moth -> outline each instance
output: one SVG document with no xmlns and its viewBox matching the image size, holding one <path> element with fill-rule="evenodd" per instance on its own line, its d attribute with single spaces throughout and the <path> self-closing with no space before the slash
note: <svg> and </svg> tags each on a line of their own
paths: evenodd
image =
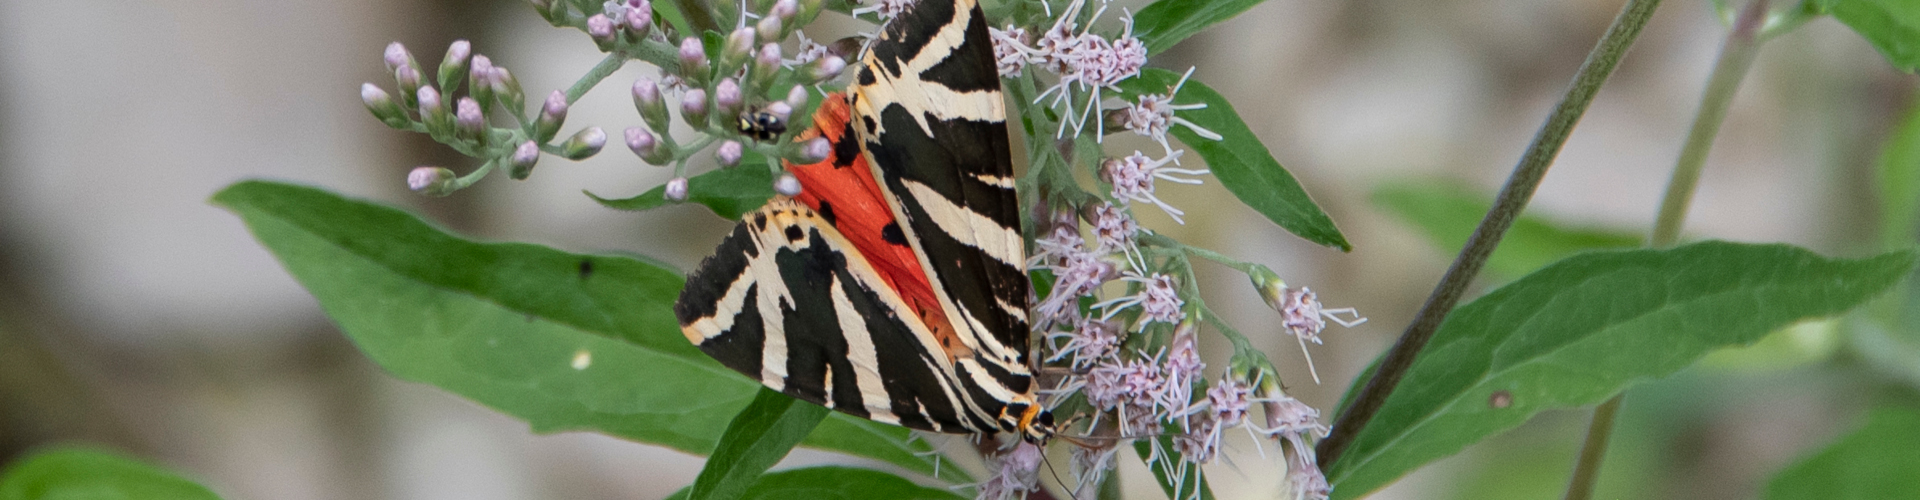
<svg viewBox="0 0 1920 500">
<path fill-rule="evenodd" d="M 1040 405 L 1029 359 L 1028 281 L 1002 96 L 986 22 L 976 0 L 922 0 L 890 21 L 866 51 L 848 93 L 829 95 L 801 140 L 824 136 L 834 145 L 830 157 L 816 164 L 787 166 L 805 187 L 799 196 L 778 196 L 745 217 L 689 278 L 674 309 L 686 338 L 721 363 L 788 395 L 856 416 L 926 431 L 980 434 L 1010 432 L 1037 443 L 1053 435 L 1053 416 Z"/>
</svg>

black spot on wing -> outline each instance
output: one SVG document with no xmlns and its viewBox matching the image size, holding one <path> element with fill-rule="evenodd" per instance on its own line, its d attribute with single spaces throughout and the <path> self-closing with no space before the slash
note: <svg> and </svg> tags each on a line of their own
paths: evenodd
<svg viewBox="0 0 1920 500">
<path fill-rule="evenodd" d="M 956 92 L 995 91 L 1000 90 L 1000 79 L 986 22 L 977 4 L 966 27 L 964 40 L 944 59 L 921 73 L 919 79 L 942 85 Z"/>
<path fill-rule="evenodd" d="M 904 246 L 909 244 L 898 222 L 894 221 L 887 224 L 881 229 L 881 235 L 884 241 L 891 244 Z"/>
<path fill-rule="evenodd" d="M 816 211 L 822 219 L 831 225 L 837 225 L 837 216 L 835 215 L 833 207 L 829 201 L 825 200 L 819 200 L 819 207 Z"/>
<path fill-rule="evenodd" d="M 714 253 L 705 259 L 688 278 L 687 282 L 674 306 L 676 316 L 682 326 L 687 325 L 698 319 L 715 315 L 719 300 L 737 279 L 741 279 L 751 258 L 757 256 L 759 251 L 747 224 L 743 223 L 736 226 L 735 230 L 723 240 Z M 755 217 L 764 220 L 764 216 L 758 215 Z M 731 315 L 737 311 L 725 311 Z"/>
<path fill-rule="evenodd" d="M 862 153 L 857 136 L 853 130 L 852 121 L 845 124 L 843 132 L 838 141 L 833 144 L 833 164 L 835 168 L 847 168 L 853 166 Z"/>
<path fill-rule="evenodd" d="M 759 288 L 757 284 L 749 287 L 745 293 L 746 305 L 734 315 L 732 327 L 721 335 L 707 339 L 698 346 L 701 350 L 728 367 L 758 381 L 762 371 L 762 353 L 765 337 L 763 317 L 756 303 Z"/>
<path fill-rule="evenodd" d="M 789 225 L 784 230 L 784 234 L 790 243 L 794 242 L 798 242 L 806 236 L 798 225 Z"/>
</svg>

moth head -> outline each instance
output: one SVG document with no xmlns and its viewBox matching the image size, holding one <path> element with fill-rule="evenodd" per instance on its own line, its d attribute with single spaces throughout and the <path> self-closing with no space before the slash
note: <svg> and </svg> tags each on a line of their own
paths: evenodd
<svg viewBox="0 0 1920 500">
<path fill-rule="evenodd" d="M 1052 414 L 1039 406 L 1026 403 L 1014 403 L 1007 406 L 1003 413 L 1003 422 L 1011 417 L 1015 420 L 1012 424 L 1014 429 L 1021 433 L 1021 438 L 1028 442 L 1043 445 L 1055 435 L 1055 423 Z"/>
</svg>

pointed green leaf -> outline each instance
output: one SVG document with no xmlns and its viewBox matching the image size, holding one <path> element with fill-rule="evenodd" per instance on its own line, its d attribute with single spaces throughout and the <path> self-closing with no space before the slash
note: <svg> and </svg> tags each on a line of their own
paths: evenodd
<svg viewBox="0 0 1920 500">
<path fill-rule="evenodd" d="M 74 448 L 63 448 L 39 452 L 10 466 L 0 478 L 0 500 L 123 500 L 219 500 L 218 496 L 207 488 L 162 469 L 109 452 Z"/>
<path fill-rule="evenodd" d="M 1180 111 L 1177 116 L 1222 136 L 1221 141 L 1202 138 L 1186 126 L 1173 126 L 1171 134 L 1202 157 L 1215 178 L 1240 200 L 1283 228 L 1309 241 L 1347 251 L 1352 248 L 1329 217 L 1317 206 L 1291 174 L 1283 168 L 1241 119 L 1224 97 L 1196 80 L 1187 80 L 1172 102 L 1179 104 L 1205 104 L 1206 108 Z M 1180 80 L 1181 74 L 1159 69 L 1146 69 L 1139 76 L 1119 84 L 1126 98 L 1132 100 L 1141 95 L 1164 94 Z"/>
<path fill-rule="evenodd" d="M 1217 23 L 1228 20 L 1266 0 L 1159 0 L 1135 13 L 1133 29 L 1134 35 L 1141 40 L 1151 54 L 1157 54 L 1177 44 L 1192 35 Z"/>
<path fill-rule="evenodd" d="M 536 432 L 591 430 L 698 454 L 713 450 L 730 418 L 746 405 L 761 385 L 719 365 L 687 342 L 670 310 L 685 279 L 673 271 L 628 256 L 571 254 L 531 244 L 472 242 L 450 235 L 405 212 L 312 188 L 250 180 L 216 193 L 212 201 L 236 213 L 364 353 L 397 377 L 434 385 L 527 421 Z M 806 445 L 882 460 L 922 473 L 932 473 L 934 457 L 914 455 L 929 449 L 925 444 L 907 445 L 907 429 L 835 413 L 806 441 Z"/>
<path fill-rule="evenodd" d="M 734 167 L 717 169 L 689 178 L 687 201 L 705 206 L 723 219 L 738 220 L 745 214 L 760 207 L 775 194 L 772 189 L 773 176 L 763 156 L 756 161 L 745 159 Z M 678 203 L 666 199 L 663 184 L 637 196 L 621 199 L 607 199 L 586 191 L 587 196 L 607 207 L 623 210 L 641 211 Z"/>
<path fill-rule="evenodd" d="M 1491 206 L 1492 195 L 1477 195 L 1474 190 L 1451 182 L 1432 180 L 1390 183 L 1375 189 L 1372 195 L 1373 202 L 1403 222 L 1417 229 L 1442 252 L 1451 255 L 1463 247 Z M 1631 232 L 1597 228 L 1564 227 L 1537 216 L 1523 214 L 1513 225 L 1486 263 L 1487 270 L 1509 280 L 1581 251 L 1610 248 L 1629 248 L 1639 246 L 1643 238 Z"/>
<path fill-rule="evenodd" d="M 817 500 L 964 500 L 960 496 L 945 489 L 923 487 L 898 476 L 874 470 L 834 466 L 826 466 L 788 470 L 764 475 L 741 495 L 742 500 L 783 500 L 794 499 Z M 685 500 L 690 490 L 684 489 L 666 498 L 672 500 Z"/>
<path fill-rule="evenodd" d="M 1770 500 L 1820 499 L 1827 500 L 1912 498 L 1920 490 L 1920 434 L 1920 411 L 1906 408 L 1887 408 L 1872 412 L 1866 425 L 1830 446 L 1780 472 L 1768 484 L 1766 498 Z"/>
<path fill-rule="evenodd" d="M 1861 35 L 1888 59 L 1895 68 L 1912 74 L 1920 64 L 1920 3 L 1912 0 L 1816 0 L 1820 8 Z"/>
<path fill-rule="evenodd" d="M 736 415 L 687 495 L 690 500 L 731 500 L 739 498 L 768 469 L 784 457 L 824 419 L 830 411 L 825 407 L 799 401 L 784 394 L 762 387 L 750 405 Z"/>
<path fill-rule="evenodd" d="M 1792 246 L 1704 242 L 1667 250 L 1602 251 L 1577 255 L 1530 274 L 1454 310 L 1374 418 L 1326 473 L 1337 498 L 1357 498 L 1432 460 L 1452 454 L 1488 436 L 1518 426 L 1539 411 L 1595 404 L 1640 381 L 1671 374 L 1719 347 L 1750 344 L 1773 330 L 1794 322 L 1843 313 L 1886 290 L 1913 269 L 1914 253 L 1897 252 L 1866 259 L 1828 259 Z"/>
</svg>

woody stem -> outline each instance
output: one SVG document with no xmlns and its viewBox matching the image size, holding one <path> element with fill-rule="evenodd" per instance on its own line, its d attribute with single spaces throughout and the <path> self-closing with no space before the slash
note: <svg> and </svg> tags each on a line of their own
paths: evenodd
<svg viewBox="0 0 1920 500">
<path fill-rule="evenodd" d="M 1382 361 L 1379 368 L 1336 420 L 1330 435 L 1316 446 L 1319 463 L 1324 470 L 1335 464 L 1381 407 L 1412 365 L 1416 354 L 1425 346 L 1446 316 L 1457 303 L 1507 230 L 1524 208 L 1581 116 L 1650 18 L 1661 0 L 1629 0 L 1582 64 L 1566 94 L 1550 114 L 1517 164 L 1490 210 L 1412 322 Z"/>
</svg>

